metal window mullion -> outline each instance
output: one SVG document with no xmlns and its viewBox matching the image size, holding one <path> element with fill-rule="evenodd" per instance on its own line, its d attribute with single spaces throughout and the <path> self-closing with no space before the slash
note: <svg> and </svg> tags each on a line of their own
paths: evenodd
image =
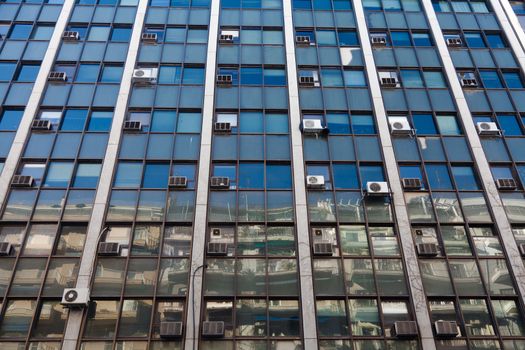
<svg viewBox="0 0 525 350">
<path fill-rule="evenodd" d="M 518 51 L 525 50 L 525 32 L 521 26 L 518 18 L 514 12 L 509 2 L 505 0 L 490 0 L 490 2 L 502 28 L 503 29 L 512 48 L 519 60 L 523 71 L 525 68 L 525 56 L 522 51 L 519 55 Z"/>
<path fill-rule="evenodd" d="M 446 44 L 434 9 L 431 0 L 422 0 L 429 24 L 449 83 L 450 89 L 456 102 L 458 113 L 463 125 L 466 138 L 470 146 L 482 185 L 486 194 L 486 198 L 494 216 L 494 222 L 498 230 L 501 242 L 507 254 L 509 266 L 515 278 L 522 305 L 525 297 L 525 268 L 504 207 L 493 179 L 489 164 L 482 147 L 480 138 L 477 131 L 462 88 L 456 76 L 456 71 Z M 517 39 L 509 35 L 509 23 L 501 20 L 502 10 L 495 0 L 490 0 L 510 41 L 516 44 Z M 525 64 L 525 56 L 521 50 L 517 51 L 513 44 L 513 53 L 520 58 L 520 64 L 523 70 Z"/>
<path fill-rule="evenodd" d="M 415 251 L 407 208 L 405 202 L 396 160 L 393 149 L 386 113 L 384 106 L 370 40 L 363 6 L 360 1 L 354 1 L 354 7 L 359 37 L 362 47 L 365 64 L 365 68 L 369 83 L 374 113 L 379 131 L 380 140 L 382 145 L 384 161 L 390 188 L 392 192 L 392 200 L 402 251 L 410 293 L 423 347 L 427 350 L 432 350 L 436 349 L 428 310 L 426 306 L 426 298 L 418 264 L 412 264 L 411 261 L 417 261 L 417 256 Z"/>
</svg>

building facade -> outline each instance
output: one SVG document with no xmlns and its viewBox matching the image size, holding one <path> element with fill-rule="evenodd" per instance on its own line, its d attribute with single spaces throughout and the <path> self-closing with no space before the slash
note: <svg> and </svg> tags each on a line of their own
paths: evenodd
<svg viewBox="0 0 525 350">
<path fill-rule="evenodd" d="M 0 349 L 11 350 L 183 350 L 417 350 L 525 350 L 525 8 L 522 1 L 490 0 L 191 0 L 0 0 Z"/>
</svg>

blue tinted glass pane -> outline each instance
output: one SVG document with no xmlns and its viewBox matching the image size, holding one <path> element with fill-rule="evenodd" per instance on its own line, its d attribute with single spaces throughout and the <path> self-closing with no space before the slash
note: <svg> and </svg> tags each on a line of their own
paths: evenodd
<svg viewBox="0 0 525 350">
<path fill-rule="evenodd" d="M 432 135 L 438 134 L 432 115 L 428 114 L 419 114 L 417 115 L 413 115 L 413 119 L 414 127 L 415 128 L 417 133 L 419 134 Z"/>
<path fill-rule="evenodd" d="M 452 116 L 437 116 L 437 121 L 440 132 L 443 135 L 461 135 L 461 130 L 459 125 L 458 124 L 455 116 L 451 115 Z"/>
<path fill-rule="evenodd" d="M 262 68 L 241 68 L 240 72 L 241 78 L 241 84 L 244 85 L 261 85 L 263 80 L 262 73 Z"/>
<path fill-rule="evenodd" d="M 78 69 L 77 74 L 75 81 L 80 82 L 95 82 L 98 80 L 98 76 L 100 67 L 98 64 L 81 64 Z"/>
<path fill-rule="evenodd" d="M 23 111 L 19 110 L 4 110 L 0 118 L 0 130 L 6 130 L 13 131 L 17 130 L 21 119 L 23 115 Z"/>
<path fill-rule="evenodd" d="M 372 181 L 378 181 L 380 182 L 385 180 L 383 170 L 381 166 L 360 166 L 359 170 L 360 170 L 361 177 L 362 181 L 362 188 L 366 188 L 366 183 Z"/>
<path fill-rule="evenodd" d="M 262 112 L 241 112 L 239 116 L 239 129 L 241 133 L 262 133 L 264 130 L 264 123 L 263 116 Z"/>
<path fill-rule="evenodd" d="M 509 136 L 523 135 L 522 134 L 522 132 L 518 122 L 515 116 L 513 115 L 498 115 L 497 118 L 499 124 L 501 129 L 504 131 L 504 135 Z"/>
<path fill-rule="evenodd" d="M 159 83 L 164 84 L 180 84 L 181 80 L 181 76 L 182 68 L 178 66 L 162 66 L 160 67 L 159 78 Z"/>
<path fill-rule="evenodd" d="M 90 29 L 88 38 L 86 38 L 90 41 L 107 41 L 109 35 L 110 29 L 110 27 L 106 26 L 92 26 Z"/>
<path fill-rule="evenodd" d="M 12 78 L 17 65 L 15 64 L 17 63 L 0 63 L 0 81 L 10 81 Z"/>
<path fill-rule="evenodd" d="M 344 80 L 345 86 L 354 87 L 363 87 L 367 85 L 366 82 L 365 75 L 364 77 L 364 72 L 359 70 L 345 70 L 344 72 L 343 70 Z"/>
<path fill-rule="evenodd" d="M 416 165 L 412 166 L 400 166 L 400 177 L 403 178 L 417 178 L 421 180 L 423 183 L 423 176 L 420 167 Z"/>
<path fill-rule="evenodd" d="M 93 188 L 97 186 L 101 168 L 101 164 L 80 164 L 77 169 L 76 175 L 74 181 L 74 187 Z"/>
<path fill-rule="evenodd" d="M 311 9 L 312 5 L 310 0 L 293 0 L 293 8 L 296 9 Z"/>
<path fill-rule="evenodd" d="M 260 189 L 264 187 L 264 165 L 261 163 L 243 163 L 239 165 L 239 188 L 251 188 L 251 189 L 255 188 Z"/>
<path fill-rule="evenodd" d="M 17 81 L 28 82 L 33 82 L 35 81 L 39 71 L 40 67 L 41 66 L 35 65 L 23 65 L 20 70 L 18 74 Z M 0 75 L 2 74 L 1 72 Z"/>
<path fill-rule="evenodd" d="M 351 134 L 349 122 L 349 118 L 347 114 L 327 114 L 326 119 L 328 127 L 330 134 Z"/>
<path fill-rule="evenodd" d="M 291 170 L 289 165 L 268 165 L 266 168 L 267 183 L 266 186 L 267 189 L 290 189 L 292 185 Z"/>
<path fill-rule="evenodd" d="M 523 88 L 523 84 L 520 77 L 519 73 L 511 72 L 509 73 L 503 73 L 503 76 L 505 81 L 508 88 Z"/>
<path fill-rule="evenodd" d="M 391 40 L 393 45 L 396 46 L 411 46 L 411 42 L 409 33 L 407 32 L 391 32 Z"/>
<path fill-rule="evenodd" d="M 123 67 L 115 66 L 105 66 L 102 73 L 101 82 L 114 83 L 119 83 L 121 80 L 122 75 L 123 71 Z"/>
<path fill-rule="evenodd" d="M 400 70 L 402 82 L 404 87 L 415 88 L 417 88 L 424 87 L 420 72 L 419 70 Z"/>
<path fill-rule="evenodd" d="M 286 85 L 286 78 L 285 71 L 282 69 L 264 69 L 264 85 L 269 86 L 282 86 Z"/>
<path fill-rule="evenodd" d="M 111 34 L 111 41 L 118 42 L 129 42 L 131 35 L 131 28 L 114 28 Z"/>
<path fill-rule="evenodd" d="M 200 137 L 197 135 L 186 135 L 177 135 L 175 139 L 174 159 L 198 159 L 198 157 L 200 146 Z"/>
<path fill-rule="evenodd" d="M 479 73 L 483 82 L 484 87 L 487 88 L 501 88 L 503 87 L 499 77 L 496 71 L 480 71 Z"/>
<path fill-rule="evenodd" d="M 29 38 L 32 29 L 32 25 L 26 24 L 15 24 L 17 25 L 13 25 L 11 32 L 9 36 L 10 39 L 20 39 L 25 40 Z"/>
<path fill-rule="evenodd" d="M 351 115 L 352 129 L 354 133 L 355 134 L 375 134 L 376 132 L 374 121 L 372 116 L 370 115 Z"/>
<path fill-rule="evenodd" d="M 183 84 L 195 84 L 202 85 L 204 81 L 204 69 L 202 68 L 185 68 L 183 74 Z"/>
<path fill-rule="evenodd" d="M 340 70 L 338 69 L 322 69 L 321 72 L 321 81 L 324 87 L 336 87 L 343 86 L 343 78 Z"/>
<path fill-rule="evenodd" d="M 143 188 L 164 188 L 168 185 L 169 169 L 169 164 L 147 164 L 145 168 L 143 186 Z"/>
<path fill-rule="evenodd" d="M 351 10 L 352 8 L 352 6 L 351 1 L 347 0 L 333 0 L 333 6 L 335 10 Z"/>
<path fill-rule="evenodd" d="M 266 119 L 265 126 L 267 133 L 288 133 L 289 127 L 288 116 L 285 114 L 266 114 L 265 119 Z"/>
<path fill-rule="evenodd" d="M 478 48 L 482 48 L 486 47 L 486 46 L 481 36 L 481 34 L 475 33 L 465 33 L 464 35 L 466 40 L 469 47 Z"/>
<path fill-rule="evenodd" d="M 359 188 L 357 172 L 356 166 L 353 164 L 333 164 L 333 170 L 334 184 L 336 189 L 346 189 L 350 188 L 355 189 Z"/>
<path fill-rule="evenodd" d="M 479 187 L 473 168 L 468 166 L 452 166 L 452 171 L 456 185 L 458 190 L 478 190 Z"/>
<path fill-rule="evenodd" d="M 199 133 L 201 129 L 202 117 L 201 113 L 179 113 L 178 119 L 177 132 L 180 133 Z"/>
<path fill-rule="evenodd" d="M 108 111 L 96 111 L 92 112 L 88 128 L 89 131 L 110 131 L 113 115 L 113 113 Z"/>
<path fill-rule="evenodd" d="M 151 131 L 162 132 L 174 132 L 177 119 L 176 111 L 154 111 L 152 117 Z"/>
<path fill-rule="evenodd" d="M 188 182 L 188 187 L 186 188 L 191 188 L 189 189 L 195 188 L 195 180 L 196 166 L 192 164 L 174 164 L 172 168 L 172 176 L 183 176 L 187 178 Z"/>
<path fill-rule="evenodd" d="M 432 190 L 453 189 L 452 184 L 448 170 L 446 165 L 426 165 L 425 169 L 426 169 L 429 185 Z"/>
<path fill-rule="evenodd" d="M 45 187 L 67 187 L 71 178 L 73 170 L 73 163 L 65 162 L 52 162 L 49 166 L 44 184 Z"/>
<path fill-rule="evenodd" d="M 83 130 L 87 116 L 87 110 L 67 110 L 64 115 L 63 121 L 62 123 L 61 130 L 66 131 L 76 131 Z"/>
<path fill-rule="evenodd" d="M 486 36 L 490 47 L 493 48 L 503 48 L 506 46 L 500 34 L 487 34 Z"/>
<path fill-rule="evenodd" d="M 338 31 L 339 45 L 342 46 L 357 46 L 358 44 L 357 33 L 354 31 L 340 31 L 339 33 Z"/>
<path fill-rule="evenodd" d="M 114 185 L 116 187 L 139 187 L 140 185 L 142 174 L 142 163 L 133 163 L 121 162 L 118 166 L 117 172 Z"/>
<path fill-rule="evenodd" d="M 414 46 L 432 46 L 432 43 L 429 34 L 425 33 L 413 33 L 412 36 L 412 38 L 414 42 Z"/>
</svg>

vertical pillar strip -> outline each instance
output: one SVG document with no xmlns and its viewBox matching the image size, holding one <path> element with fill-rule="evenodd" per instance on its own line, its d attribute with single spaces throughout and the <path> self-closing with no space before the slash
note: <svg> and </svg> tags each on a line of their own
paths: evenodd
<svg viewBox="0 0 525 350">
<path fill-rule="evenodd" d="M 185 349 L 189 350 L 198 349 L 199 329 L 203 291 L 203 274 L 204 268 L 199 268 L 204 264 L 204 260 L 207 225 L 207 212 L 211 155 L 212 130 L 214 115 L 214 105 L 216 62 L 219 20 L 220 0 L 211 0 L 211 7 L 206 65 L 204 98 L 202 116 L 201 142 L 197 186 L 195 214 L 190 269 L 190 281 L 187 298 L 186 322 Z"/>
<path fill-rule="evenodd" d="M 120 140 L 122 136 L 122 126 L 126 117 L 127 105 L 132 85 L 132 77 L 136 62 L 147 8 L 149 0 L 139 0 L 135 19 L 117 100 L 107 146 L 91 216 L 87 232 L 76 285 L 77 288 L 86 288 L 90 286 L 91 278 L 95 270 L 94 266 L 100 233 L 104 225 L 106 208 L 108 204 L 111 192 L 113 173 L 117 159 Z M 80 342 L 83 311 L 71 309 L 66 327 L 62 350 L 73 350 L 77 348 L 77 342 Z"/>
<path fill-rule="evenodd" d="M 525 34 L 510 4 L 507 0 L 490 0 L 490 2 L 498 20 L 500 25 L 504 32 L 513 51 L 519 62 L 522 71 L 525 71 Z"/>
<path fill-rule="evenodd" d="M 455 69 L 436 15 L 432 5 L 431 0 L 422 0 L 422 1 L 439 54 L 442 60 L 445 73 L 458 109 L 459 116 L 462 120 L 468 142 L 470 145 L 488 200 L 488 205 L 492 208 L 493 216 L 501 238 L 504 247 L 506 251 L 511 269 L 516 281 L 522 301 L 525 294 L 525 268 L 518 247 L 516 243 L 503 205 L 491 173 L 489 164 L 485 156 L 478 133 L 475 126 L 466 100 L 461 86 L 457 77 Z"/>
<path fill-rule="evenodd" d="M 47 82 L 48 76 L 53 66 L 56 55 L 60 46 L 62 36 L 67 24 L 76 0 L 65 0 L 47 48 L 46 52 L 29 98 L 10 150 L 0 177 L 0 208 L 6 198 L 11 180 L 17 169 L 18 163 L 23 151 L 26 140 L 30 135 L 32 122 L 38 110 Z"/>
<path fill-rule="evenodd" d="M 294 26 L 292 15 L 292 0 L 283 0 L 283 7 L 285 43 L 289 101 L 289 111 L 291 130 L 294 190 L 297 240 L 299 264 L 303 334 L 304 343 L 302 347 L 306 350 L 314 350 L 318 349 L 315 307 L 315 300 L 313 283 L 311 251 L 305 182 L 305 175 L 303 153 L 302 135 L 300 131 L 301 117 L 295 53 Z"/>
<path fill-rule="evenodd" d="M 354 1 L 354 6 L 359 36 L 365 62 L 365 67 L 370 87 L 374 112 L 377 121 L 379 134 L 382 147 L 385 165 L 390 187 L 403 254 L 415 315 L 419 328 L 423 349 L 432 350 L 436 349 L 427 305 L 416 253 L 412 237 L 411 228 L 399 173 L 390 135 L 388 121 L 383 101 L 368 31 L 362 1 Z"/>
</svg>

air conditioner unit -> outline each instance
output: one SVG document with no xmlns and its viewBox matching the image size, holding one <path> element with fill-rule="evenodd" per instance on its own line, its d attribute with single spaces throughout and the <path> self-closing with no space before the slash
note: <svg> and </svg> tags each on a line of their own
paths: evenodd
<svg viewBox="0 0 525 350">
<path fill-rule="evenodd" d="M 439 252 L 438 250 L 438 246 L 436 244 L 432 243 L 421 243 L 417 244 L 417 252 L 419 256 L 423 256 L 430 257 L 437 256 Z"/>
<path fill-rule="evenodd" d="M 34 180 L 32 176 L 18 175 L 14 175 L 11 182 L 11 186 L 16 187 L 32 187 L 34 182 Z"/>
<path fill-rule="evenodd" d="M 331 242 L 315 242 L 313 245 L 313 254 L 317 256 L 332 256 L 333 254 L 333 246 Z"/>
<path fill-rule="evenodd" d="M 387 195 L 390 193 L 389 188 L 387 182 L 373 182 L 371 181 L 366 183 L 366 191 L 368 195 L 372 195 L 383 196 Z"/>
<path fill-rule="evenodd" d="M 133 72 L 133 81 L 137 83 L 155 83 L 157 79 L 158 73 L 158 68 L 138 68 L 140 69 L 135 69 Z"/>
<path fill-rule="evenodd" d="M 213 189 L 229 189 L 230 185 L 230 179 L 227 177 L 211 177 L 210 183 L 210 187 Z"/>
<path fill-rule="evenodd" d="M 214 125 L 214 131 L 216 132 L 220 132 L 227 133 L 231 132 L 231 123 L 227 122 L 216 122 Z"/>
<path fill-rule="evenodd" d="M 439 320 L 441 321 L 436 321 L 434 324 L 436 332 L 436 335 L 441 338 L 452 338 L 458 336 L 459 332 L 458 331 L 457 323 L 454 321 L 445 321 Z"/>
<path fill-rule="evenodd" d="M 182 336 L 183 325 L 182 322 L 168 322 L 164 321 L 166 322 L 161 322 L 160 327 L 160 337 L 164 339 L 167 339 L 178 338 Z"/>
<path fill-rule="evenodd" d="M 214 338 L 223 337 L 224 335 L 225 328 L 224 323 L 223 321 L 204 321 L 203 324 L 202 332 L 202 336 L 208 338 Z"/>
<path fill-rule="evenodd" d="M 233 43 L 234 39 L 234 38 L 232 34 L 221 34 L 219 37 L 219 43 Z"/>
<path fill-rule="evenodd" d="M 324 189 L 325 187 L 325 181 L 324 176 L 320 175 L 311 175 L 306 177 L 306 182 L 307 188 L 316 189 Z"/>
<path fill-rule="evenodd" d="M 98 251 L 98 255 L 101 256 L 119 256 L 120 254 L 120 245 L 119 243 L 111 242 L 103 242 L 99 243 Z"/>
<path fill-rule="evenodd" d="M 80 38 L 79 32 L 73 31 L 65 31 L 64 33 L 63 31 L 62 39 L 65 41 L 78 41 Z"/>
<path fill-rule="evenodd" d="M 157 42 L 158 37 L 156 33 L 142 33 L 141 38 L 142 42 L 150 44 L 158 43 Z"/>
<path fill-rule="evenodd" d="M 476 125 L 479 134 L 482 135 L 500 135 L 500 131 L 496 123 L 492 122 L 477 122 Z"/>
<path fill-rule="evenodd" d="M 0 245 L 0 256 L 9 256 L 11 253 L 13 248 L 11 243 L 7 242 L 1 242 Z"/>
<path fill-rule="evenodd" d="M 124 131 L 133 132 L 137 132 L 142 130 L 142 126 L 140 121 L 125 121 L 124 124 L 123 129 Z"/>
<path fill-rule="evenodd" d="M 398 338 L 414 338 L 418 336 L 418 330 L 417 325 L 415 321 L 396 321 L 393 326 L 392 329 L 392 335 Z"/>
<path fill-rule="evenodd" d="M 188 177 L 182 176 L 171 176 L 169 177 L 168 186 L 171 188 L 186 188 L 188 183 L 187 178 Z"/>
<path fill-rule="evenodd" d="M 417 178 L 403 178 L 402 181 L 404 189 L 418 190 L 422 188 L 422 184 L 421 179 Z"/>
<path fill-rule="evenodd" d="M 447 46 L 452 47 L 461 47 L 462 45 L 462 40 L 459 38 L 447 38 L 446 40 Z"/>
<path fill-rule="evenodd" d="M 381 86 L 386 87 L 396 87 L 398 83 L 398 82 L 397 78 L 393 77 L 384 77 L 382 78 L 381 79 Z"/>
<path fill-rule="evenodd" d="M 390 130 L 392 134 L 411 134 L 413 133 L 413 129 L 412 129 L 408 120 L 406 117 L 388 117 L 389 127 L 390 125 Z"/>
<path fill-rule="evenodd" d="M 371 39 L 371 44 L 375 46 L 384 46 L 388 43 L 387 42 L 386 36 L 372 36 Z"/>
<path fill-rule="evenodd" d="M 89 296 L 90 292 L 89 288 L 68 288 L 64 290 L 61 303 L 64 307 L 75 308 L 80 308 L 88 306 L 90 300 Z"/>
<path fill-rule="evenodd" d="M 209 242 L 207 247 L 207 251 L 208 255 L 219 256 L 226 256 L 228 252 L 228 245 L 227 243 L 213 242 Z"/>
<path fill-rule="evenodd" d="M 473 78 L 462 78 L 461 81 L 461 85 L 464 87 L 477 87 L 478 85 L 477 80 Z"/>
<path fill-rule="evenodd" d="M 517 188 L 517 184 L 515 180 L 511 178 L 505 179 L 501 178 L 503 179 L 497 179 L 496 182 L 497 188 L 500 190 L 514 190 Z"/>
<path fill-rule="evenodd" d="M 52 125 L 50 120 L 40 119 L 36 120 L 35 119 L 32 123 L 31 129 L 34 130 L 47 131 L 51 129 Z"/>
<path fill-rule="evenodd" d="M 314 86 L 315 84 L 315 80 L 313 76 L 300 76 L 299 79 L 299 85 L 302 86 Z"/>
<path fill-rule="evenodd" d="M 305 118 L 302 122 L 302 129 L 303 133 L 319 133 L 325 131 L 326 129 L 323 125 L 321 120 L 319 119 L 309 119 Z"/>
<path fill-rule="evenodd" d="M 222 85 L 231 85 L 232 83 L 232 75 L 228 74 L 221 74 L 217 75 L 217 84 Z"/>
<path fill-rule="evenodd" d="M 66 82 L 67 80 L 67 74 L 64 72 L 58 72 L 52 71 L 54 72 L 50 72 L 48 76 L 48 81 L 57 82 Z"/>
<path fill-rule="evenodd" d="M 310 37 L 308 36 L 296 36 L 295 38 L 296 44 L 301 45 L 310 45 Z"/>
</svg>

